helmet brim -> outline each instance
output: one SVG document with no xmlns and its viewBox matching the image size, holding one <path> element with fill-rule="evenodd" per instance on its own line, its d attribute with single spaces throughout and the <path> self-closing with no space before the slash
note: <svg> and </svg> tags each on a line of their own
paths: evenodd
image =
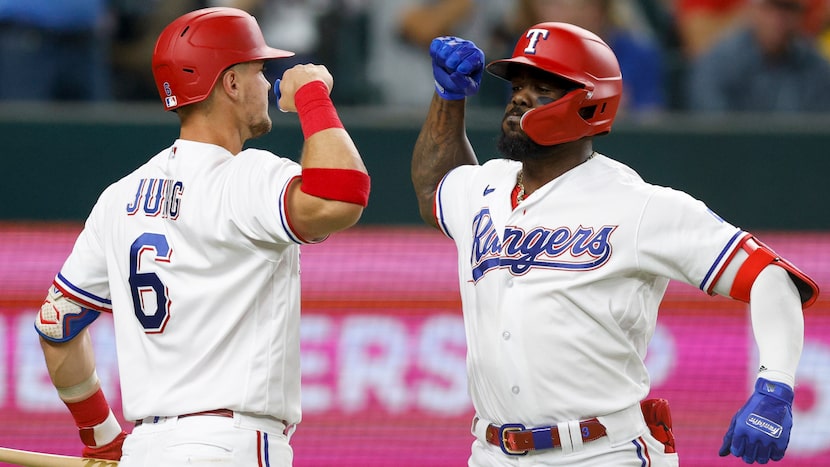
<svg viewBox="0 0 830 467">
<path fill-rule="evenodd" d="M 489 63 L 485 66 L 486 71 L 492 75 L 508 81 L 512 78 L 509 69 L 512 64 L 520 64 L 534 67 L 538 67 L 538 65 L 532 61 L 524 57 L 516 57 L 516 58 L 496 60 Z"/>
<path fill-rule="evenodd" d="M 569 89 L 580 87 L 587 87 L 585 83 L 579 81 L 573 78 L 566 73 L 557 73 L 549 71 L 547 66 L 527 57 L 516 57 L 512 58 L 493 61 L 486 66 L 487 71 L 494 76 L 510 82 L 517 73 L 519 69 L 527 67 L 547 76 L 552 80 L 556 80 Z"/>
<path fill-rule="evenodd" d="M 292 57 L 296 53 L 289 51 L 266 46 L 262 52 L 261 56 L 251 60 L 267 60 Z"/>
</svg>

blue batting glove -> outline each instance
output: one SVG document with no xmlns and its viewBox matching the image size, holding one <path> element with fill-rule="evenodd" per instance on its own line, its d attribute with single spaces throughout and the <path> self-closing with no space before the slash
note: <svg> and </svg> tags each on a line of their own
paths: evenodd
<svg viewBox="0 0 830 467">
<path fill-rule="evenodd" d="M 281 93 L 279 88 L 281 81 L 278 77 L 275 81 L 272 88 L 275 99 L 275 103 L 280 112 L 287 113 L 287 111 L 279 107 L 279 101 L 281 97 Z"/>
<path fill-rule="evenodd" d="M 794 391 L 786 384 L 758 378 L 755 385 L 755 390 L 747 402 L 735 415 L 725 436 L 719 454 L 721 456 L 733 455 L 741 458 L 748 464 L 754 463 L 765 464 L 770 460 L 777 461 L 783 458 L 789 441 L 792 424 L 792 404 L 794 397 Z"/>
<path fill-rule="evenodd" d="M 474 95 L 478 92 L 484 68 L 484 54 L 473 42 L 455 37 L 446 36 L 434 39 L 430 46 L 430 55 L 432 59 L 432 64 L 436 90 L 442 99 L 451 100 L 458 100 Z"/>
</svg>

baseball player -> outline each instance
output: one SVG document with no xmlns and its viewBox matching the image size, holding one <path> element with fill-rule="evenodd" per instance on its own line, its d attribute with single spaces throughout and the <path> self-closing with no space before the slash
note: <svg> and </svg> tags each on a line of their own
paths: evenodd
<svg viewBox="0 0 830 467">
<path fill-rule="evenodd" d="M 782 459 L 789 439 L 795 374 L 803 342 L 803 308 L 815 302 L 818 292 L 815 282 L 752 235 L 728 223 L 686 193 L 645 183 L 634 170 L 593 150 L 592 138 L 610 132 L 620 101 L 623 80 L 613 51 L 596 35 L 567 23 L 543 23 L 532 26 L 520 37 L 511 58 L 490 62 L 485 70 L 512 83 L 512 93 L 502 121 L 498 149 L 503 157 L 479 165 L 464 132 L 465 98 L 477 92 L 484 67 L 484 56 L 474 43 L 455 37 L 436 38 L 430 46 L 436 90 L 412 157 L 412 178 L 423 219 L 457 243 L 459 275 L 468 346 L 468 382 L 474 409 L 471 466 L 669 466 L 678 464 L 667 401 L 661 399 L 643 400 L 650 391 L 644 357 L 656 324 L 658 307 L 670 279 L 691 284 L 710 294 L 719 294 L 749 303 L 761 363 L 754 392 L 729 425 L 720 455 L 734 454 L 748 463 Z"/>
<path fill-rule="evenodd" d="M 301 417 L 299 347 L 300 284 L 299 245 L 317 242 L 356 223 L 368 201 L 370 183 L 364 164 L 328 96 L 334 81 L 325 66 L 300 64 L 284 72 L 279 85 L 279 108 L 298 114 L 305 140 L 300 164 L 259 149 L 243 149 L 244 142 L 269 132 L 272 124 L 268 114 L 270 84 L 263 74 L 264 61 L 294 54 L 267 46 L 255 18 L 243 11 L 229 8 L 208 8 L 187 13 L 170 23 L 159 36 L 152 59 L 154 76 L 165 109 L 177 112 L 181 125 L 179 138 L 136 170 L 107 188 L 98 199 L 35 321 L 51 378 L 79 428 L 84 456 L 121 460 L 121 466 L 289 466 L 294 456 L 288 440 Z M 128 437 L 113 415 L 99 385 L 87 326 L 101 313 L 113 313 L 124 417 L 136 423 Z"/>
</svg>

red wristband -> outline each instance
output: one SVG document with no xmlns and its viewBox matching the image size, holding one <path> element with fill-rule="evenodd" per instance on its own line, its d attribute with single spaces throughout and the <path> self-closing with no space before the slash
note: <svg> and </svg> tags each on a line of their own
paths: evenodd
<svg viewBox="0 0 830 467">
<path fill-rule="evenodd" d="M 88 447 L 100 447 L 110 443 L 122 433 L 120 425 L 113 414 L 103 393 L 100 388 L 87 399 L 77 402 L 65 402 L 78 428 L 81 441 Z"/>
<path fill-rule="evenodd" d="M 295 94 L 295 103 L 305 139 L 322 130 L 333 128 L 344 128 L 338 116 L 335 108 L 330 98 L 327 86 L 321 81 L 312 81 L 302 86 Z"/>
<path fill-rule="evenodd" d="M 326 199 L 346 202 L 367 207 L 370 189 L 370 177 L 365 173 L 357 170 L 330 168 L 307 168 L 302 170 L 301 190 L 307 194 Z"/>
<path fill-rule="evenodd" d="M 81 428 L 94 426 L 99 424 L 106 420 L 110 412 L 110 408 L 101 388 L 88 398 L 79 402 L 65 403 L 73 417 L 77 426 Z"/>
</svg>

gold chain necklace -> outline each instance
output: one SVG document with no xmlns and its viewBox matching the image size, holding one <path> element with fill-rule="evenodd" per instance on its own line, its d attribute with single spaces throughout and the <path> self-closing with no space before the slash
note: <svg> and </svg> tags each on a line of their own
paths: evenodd
<svg viewBox="0 0 830 467">
<path fill-rule="evenodd" d="M 520 170 L 517 177 L 517 185 L 519 189 L 516 197 L 517 205 L 523 202 L 525 195 L 525 188 L 523 184 L 523 172 L 524 171 Z M 593 158 L 596 152 L 592 152 L 581 164 Z"/>
<path fill-rule="evenodd" d="M 517 184 L 519 188 L 516 198 L 517 204 L 519 204 L 523 202 L 525 194 L 525 188 L 523 184 L 523 171 L 520 170 L 518 174 L 517 180 Z"/>
</svg>

